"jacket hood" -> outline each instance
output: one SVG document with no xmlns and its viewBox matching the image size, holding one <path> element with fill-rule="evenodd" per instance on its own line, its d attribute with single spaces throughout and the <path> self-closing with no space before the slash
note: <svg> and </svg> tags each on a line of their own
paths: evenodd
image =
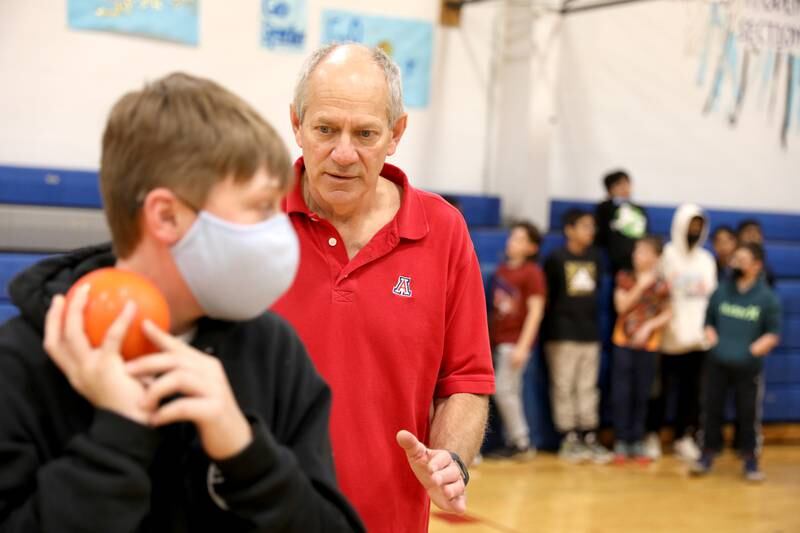
<svg viewBox="0 0 800 533">
<path fill-rule="evenodd" d="M 688 231 L 691 220 L 696 217 L 701 217 L 704 221 L 704 225 L 699 240 L 694 249 L 701 249 L 705 244 L 709 234 L 709 221 L 708 217 L 702 208 L 695 204 L 682 204 L 676 211 L 673 217 L 671 231 L 671 243 L 683 254 L 688 254 L 690 250 L 687 241 Z"/>
<path fill-rule="evenodd" d="M 8 286 L 11 300 L 19 309 L 22 315 L 41 332 L 43 331 L 44 319 L 53 297 L 58 294 L 65 294 L 80 277 L 98 268 L 114 266 L 116 259 L 112 252 L 110 243 L 75 250 L 65 255 L 60 255 L 45 259 L 17 275 Z"/>
</svg>

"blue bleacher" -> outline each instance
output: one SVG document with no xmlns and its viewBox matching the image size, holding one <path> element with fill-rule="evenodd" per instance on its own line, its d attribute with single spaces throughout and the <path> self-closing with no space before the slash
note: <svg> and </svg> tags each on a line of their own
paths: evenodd
<svg viewBox="0 0 800 533">
<path fill-rule="evenodd" d="M 765 379 L 768 384 L 795 384 L 800 383 L 800 351 L 784 348 L 778 348 L 765 360 Z"/>
<path fill-rule="evenodd" d="M 4 322 L 8 319 L 18 314 L 16 307 L 11 303 L 8 293 L 8 284 L 13 279 L 16 274 L 44 258 L 45 254 L 0 253 L 0 324 Z"/>
<path fill-rule="evenodd" d="M 794 314 L 800 315 L 800 280 L 779 280 L 776 284 L 776 290 L 781 301 L 784 313 L 789 315 Z"/>
<path fill-rule="evenodd" d="M 97 172 L 74 170 L 54 169 L 8 166 L 0 166 L 0 203 L 64 207 L 101 208 L 101 201 Z"/>
<path fill-rule="evenodd" d="M 743 219 L 754 218 L 761 223 L 766 241 L 787 241 L 800 243 L 800 215 L 763 212 L 750 212 L 715 209 L 707 209 L 712 228 L 722 225 L 728 225 L 735 228 Z M 665 206 L 645 206 L 648 214 L 650 232 L 657 234 L 667 236 L 670 234 L 672 219 L 676 208 Z M 562 200 L 553 200 L 550 205 L 549 227 L 550 231 L 557 231 L 561 229 L 561 221 L 565 212 L 573 206 L 594 212 L 596 204 L 591 202 Z"/>
<path fill-rule="evenodd" d="M 43 254 L 0 253 L 0 302 L 8 300 L 8 295 L 7 288 L 8 284 L 17 273 L 47 256 Z"/>
<path fill-rule="evenodd" d="M 460 209 L 469 227 L 496 227 L 501 224 L 500 211 L 500 197 L 463 194 L 456 194 L 446 193 L 446 196 L 450 199 L 456 200 L 459 204 Z"/>
</svg>

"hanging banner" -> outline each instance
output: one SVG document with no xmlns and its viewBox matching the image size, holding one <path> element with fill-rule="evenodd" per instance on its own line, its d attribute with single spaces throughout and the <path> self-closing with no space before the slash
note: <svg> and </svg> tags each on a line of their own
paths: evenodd
<svg viewBox="0 0 800 533">
<path fill-rule="evenodd" d="M 322 44 L 333 42 L 359 42 L 371 47 L 380 47 L 397 62 L 401 69 L 403 84 L 404 102 L 407 107 L 424 107 L 428 105 L 429 96 L 433 27 L 430 22 L 362 15 L 350 12 L 334 10 L 324 10 L 322 18 Z"/>
<path fill-rule="evenodd" d="M 261 45 L 269 49 L 280 49 L 296 51 L 302 51 L 305 43 L 307 17 L 305 0 L 262 0 L 262 18 Z"/>
<path fill-rule="evenodd" d="M 104 31 L 135 35 L 177 42 L 196 46 L 198 42 L 198 8 L 199 0 L 68 0 L 68 24 L 71 29 Z"/>
<path fill-rule="evenodd" d="M 740 42 L 750 48 L 756 50 L 786 52 L 794 54 L 800 54 L 800 0 L 740 0 L 737 27 L 737 35 Z"/>
</svg>

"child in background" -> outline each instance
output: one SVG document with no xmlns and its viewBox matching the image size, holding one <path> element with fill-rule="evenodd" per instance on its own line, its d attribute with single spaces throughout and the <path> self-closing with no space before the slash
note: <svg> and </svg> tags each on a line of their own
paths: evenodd
<svg viewBox="0 0 800 533">
<path fill-rule="evenodd" d="M 621 463 L 630 457 L 642 462 L 651 460 L 645 454 L 643 443 L 648 400 L 656 372 L 657 356 L 663 329 L 671 317 L 668 285 L 659 275 L 658 270 L 663 244 L 659 237 L 649 236 L 637 241 L 633 254 L 633 272 L 621 271 L 617 274 L 614 301 L 618 317 L 612 339 L 614 345 L 612 394 L 614 411 L 614 425 L 616 441 L 614 449 L 615 462 Z"/>
<path fill-rule="evenodd" d="M 697 476 L 710 472 L 715 456 L 723 449 L 722 428 L 727 393 L 730 388 L 735 391 L 737 424 L 740 435 L 740 452 L 744 462 L 744 476 L 750 482 L 760 482 L 766 478 L 760 470 L 756 452 L 760 405 L 763 394 L 763 359 L 778 345 L 781 326 L 781 306 L 777 295 L 767 284 L 763 274 L 764 252 L 760 245 L 753 243 L 739 245 L 732 261 L 732 277 L 724 282 L 713 295 L 709 304 L 706 319 L 706 335 L 712 347 L 706 370 L 704 391 L 705 403 L 703 455 L 690 471 Z"/>
<path fill-rule="evenodd" d="M 493 457 L 508 457 L 516 459 L 530 458 L 536 452 L 531 446 L 528 425 L 525 416 L 522 399 L 522 377 L 538 332 L 544 311 L 546 288 L 542 270 L 536 263 L 541 240 L 540 232 L 532 223 L 521 221 L 513 225 L 506 244 L 506 260 L 494 274 L 491 320 L 490 324 L 494 358 L 496 386 L 495 401 L 505 430 L 506 446 L 492 454 Z"/>
<path fill-rule="evenodd" d="M 708 302 L 717 285 L 717 275 L 714 257 L 704 246 L 709 233 L 709 220 L 702 208 L 693 204 L 685 204 L 678 208 L 673 217 L 670 242 L 664 247 L 661 263 L 661 269 L 670 287 L 670 299 L 673 312 L 671 320 L 665 329 L 661 346 L 660 387 L 661 395 L 650 407 L 651 428 L 655 433 L 661 427 L 670 395 L 674 390 L 677 396 L 673 422 L 674 426 L 674 452 L 680 458 L 693 462 L 700 458 L 700 451 L 694 437 L 699 426 L 700 390 L 702 371 L 709 346 L 704 334 L 704 323 Z M 652 455 L 660 454 L 658 437 L 656 433 L 647 447 Z"/>
<path fill-rule="evenodd" d="M 721 281 L 727 277 L 730 273 L 729 264 L 738 245 L 738 240 L 736 232 L 729 226 L 723 225 L 717 227 L 712 234 L 712 243 L 717 265 L 718 280 Z"/>
<path fill-rule="evenodd" d="M 613 274 L 622 269 L 631 270 L 631 258 L 635 242 L 646 235 L 648 223 L 647 215 L 644 208 L 632 202 L 632 185 L 630 174 L 623 170 L 617 170 L 606 175 L 602 181 L 607 193 L 607 199 L 596 206 L 595 216 L 597 227 L 597 232 L 595 238 L 595 245 L 606 250 L 610 261 Z"/>
<path fill-rule="evenodd" d="M 597 463 L 609 463 L 613 457 L 597 440 L 599 393 L 597 385 L 600 361 L 600 334 L 598 310 L 598 293 L 602 270 L 599 252 L 592 247 L 595 231 L 595 222 L 591 213 L 578 209 L 571 209 L 564 216 L 564 231 L 567 241 L 565 247 L 552 253 L 545 263 L 548 299 L 543 330 L 546 338 L 545 351 L 550 373 L 553 416 L 557 430 L 564 435 L 560 452 L 561 457 L 570 462 L 592 460 Z"/>
<path fill-rule="evenodd" d="M 763 247 L 765 239 L 761 223 L 755 219 L 743 219 L 737 227 L 737 234 L 738 242 L 742 244 L 751 243 L 757 244 Z M 766 281 L 770 288 L 775 288 L 776 276 L 766 264 L 763 267 L 763 273 Z"/>
</svg>

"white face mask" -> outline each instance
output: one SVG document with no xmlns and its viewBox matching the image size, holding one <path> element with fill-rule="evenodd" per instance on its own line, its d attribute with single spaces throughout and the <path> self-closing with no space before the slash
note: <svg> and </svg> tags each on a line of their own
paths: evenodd
<svg viewBox="0 0 800 533">
<path fill-rule="evenodd" d="M 229 222 L 204 211 L 200 211 L 196 220 L 185 235 L 171 250 L 174 259 L 181 274 L 206 315 L 212 318 L 235 321 L 247 321 L 265 312 L 291 286 L 298 268 L 299 258 L 299 245 L 297 236 L 288 217 L 284 214 L 278 214 L 263 222 L 252 224 L 240 224 Z"/>
</svg>

